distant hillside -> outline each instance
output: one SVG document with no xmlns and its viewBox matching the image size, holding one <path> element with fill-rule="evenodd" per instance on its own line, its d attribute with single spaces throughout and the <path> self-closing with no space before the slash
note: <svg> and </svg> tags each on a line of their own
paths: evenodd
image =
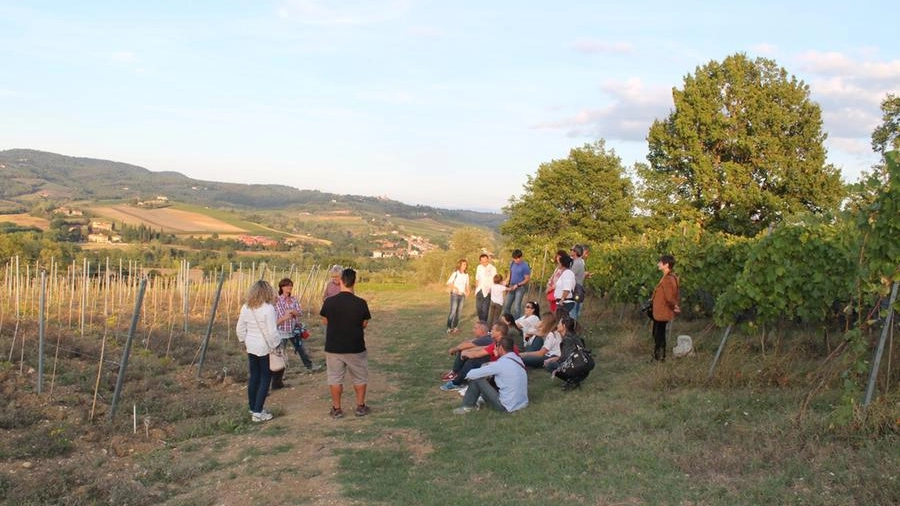
<svg viewBox="0 0 900 506">
<path fill-rule="evenodd" d="M 413 206 L 382 198 L 325 193 L 315 190 L 304 190 L 282 185 L 265 185 L 226 183 L 196 180 L 176 172 L 153 172 L 138 166 L 105 160 L 73 157 L 28 149 L 11 149 L 0 152 L 0 177 L 3 181 L 0 191 L 0 201 L 6 201 L 6 208 L 14 204 L 29 204 L 40 198 L 63 200 L 114 200 L 123 201 L 152 199 L 161 194 L 173 200 L 220 208 L 259 209 L 263 210 L 296 207 L 313 211 L 319 206 L 335 201 L 362 214 L 388 214 L 401 218 L 417 219 L 428 217 L 496 229 L 504 218 L 501 214 L 461 210 L 447 210 L 424 206 Z"/>
</svg>

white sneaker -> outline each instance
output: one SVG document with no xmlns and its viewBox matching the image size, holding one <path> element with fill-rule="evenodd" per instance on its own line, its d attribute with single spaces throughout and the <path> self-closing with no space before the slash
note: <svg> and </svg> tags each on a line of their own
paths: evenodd
<svg viewBox="0 0 900 506">
<path fill-rule="evenodd" d="M 260 412 L 251 414 L 251 418 L 253 422 L 262 422 L 267 421 L 273 418 L 273 414 L 264 410 Z"/>
<path fill-rule="evenodd" d="M 476 406 L 479 407 L 481 407 L 485 402 L 485 398 L 484 400 L 483 396 L 479 396 L 479 397 L 476 402 Z"/>
<path fill-rule="evenodd" d="M 469 386 L 464 386 L 458 390 L 459 395 L 462 397 L 464 397 L 467 391 L 468 387 Z"/>
</svg>

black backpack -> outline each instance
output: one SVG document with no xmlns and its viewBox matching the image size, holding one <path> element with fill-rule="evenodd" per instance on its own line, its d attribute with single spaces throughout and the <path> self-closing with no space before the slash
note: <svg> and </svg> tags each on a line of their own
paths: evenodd
<svg viewBox="0 0 900 506">
<path fill-rule="evenodd" d="M 583 284 L 576 284 L 573 293 L 573 299 L 579 303 L 583 303 L 585 296 L 585 289 Z"/>
<path fill-rule="evenodd" d="M 580 337 L 574 336 L 566 336 L 562 345 L 563 351 L 558 367 L 555 371 L 555 376 L 567 382 L 579 382 L 585 379 L 594 367 L 595 362 L 590 350 L 586 349 L 583 341 Z"/>
</svg>

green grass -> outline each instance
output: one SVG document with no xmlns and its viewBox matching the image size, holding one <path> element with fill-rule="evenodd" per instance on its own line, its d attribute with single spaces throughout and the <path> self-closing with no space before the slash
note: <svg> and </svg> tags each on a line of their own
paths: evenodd
<svg viewBox="0 0 900 506">
<path fill-rule="evenodd" d="M 378 292 L 370 333 L 383 342 L 383 351 L 370 357 L 371 367 L 387 371 L 398 389 L 376 406 L 376 422 L 363 431 L 355 427 L 335 434 L 349 445 L 340 451 L 341 480 L 347 496 L 364 502 L 379 501 L 391 504 L 540 505 L 562 501 L 568 504 L 897 504 L 900 500 L 900 446 L 895 435 L 854 441 L 828 429 L 829 403 L 816 403 L 801 425 L 794 422 L 799 405 L 810 387 L 794 381 L 783 388 L 769 378 L 789 365 L 814 369 L 818 356 L 800 362 L 789 353 L 782 359 L 751 353 L 739 342 L 731 348 L 718 373 L 726 378 L 706 384 L 706 373 L 714 348 L 696 357 L 659 364 L 647 363 L 652 344 L 648 333 L 636 322 L 619 322 L 605 315 L 584 332 L 597 357 L 597 367 L 580 390 L 565 393 L 542 371 L 529 372 L 530 406 L 517 414 L 501 414 L 484 410 L 457 417 L 449 412 L 461 401 L 457 395 L 439 391 L 437 377 L 451 364 L 444 351 L 452 342 L 440 333 L 445 301 L 441 295 Z"/>
</svg>

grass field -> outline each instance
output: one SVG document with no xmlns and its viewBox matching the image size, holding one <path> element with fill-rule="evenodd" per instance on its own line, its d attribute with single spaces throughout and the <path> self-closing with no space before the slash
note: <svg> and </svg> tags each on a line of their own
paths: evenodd
<svg viewBox="0 0 900 506">
<path fill-rule="evenodd" d="M 539 370 L 529 372 L 529 407 L 511 415 L 482 410 L 461 416 L 450 413 L 461 401 L 456 393 L 439 391 L 439 377 L 452 363 L 446 349 L 463 338 L 444 334 L 447 294 L 408 286 L 361 285 L 358 292 L 368 300 L 373 316 L 367 332 L 371 370 L 369 400 L 374 412 L 366 418 L 328 419 L 328 395 L 321 375 L 290 374 L 291 389 L 275 393 L 267 403 L 277 417 L 264 425 L 249 424 L 244 404 L 246 373 L 241 353 L 222 327 L 235 323 L 223 314 L 203 382 L 192 381 L 193 370 L 188 368 L 197 340 L 177 341 L 170 358 L 157 360 L 150 349 L 134 355 L 126 407 L 134 401 L 150 420 L 147 438 L 141 426 L 132 436 L 129 416 L 102 429 L 63 418 L 55 407 L 30 401 L 12 363 L 0 368 L 6 400 L 0 423 L 11 437 L 0 446 L 0 497 L 7 496 L 5 504 L 92 504 L 90 497 L 101 503 L 191 505 L 249 504 L 534 505 L 895 505 L 900 503 L 900 448 L 896 426 L 880 433 L 833 427 L 831 413 L 839 400 L 838 376 L 824 386 L 800 418 L 800 404 L 813 388 L 823 356 L 817 336 L 786 336 L 762 355 L 755 339 L 735 334 L 712 381 L 705 378 L 721 332 L 702 322 L 677 322 L 675 332 L 694 335 L 697 356 L 649 364 L 651 339 L 644 320 L 597 307 L 598 301 L 589 298 L 583 334 L 597 359 L 597 367 L 579 390 L 562 393 L 557 382 Z M 60 365 L 61 385 L 82 384 L 90 391 L 94 374 L 89 365 L 79 372 Z M 896 388 L 877 402 L 882 417 L 900 419 Z M 60 389 L 52 403 L 75 413 L 86 410 L 85 401 L 67 398 Z M 321 337 L 312 340 L 313 358 L 322 359 Z M 9 322 L 0 333 L 0 349 L 8 349 Z M 33 480 L 21 470 L 26 460 L 36 466 Z M 77 346 L 97 357 L 99 344 Z M 309 318 L 315 337 L 322 333 L 316 317 Z M 225 369 L 229 381 L 216 381 Z"/>
</svg>

